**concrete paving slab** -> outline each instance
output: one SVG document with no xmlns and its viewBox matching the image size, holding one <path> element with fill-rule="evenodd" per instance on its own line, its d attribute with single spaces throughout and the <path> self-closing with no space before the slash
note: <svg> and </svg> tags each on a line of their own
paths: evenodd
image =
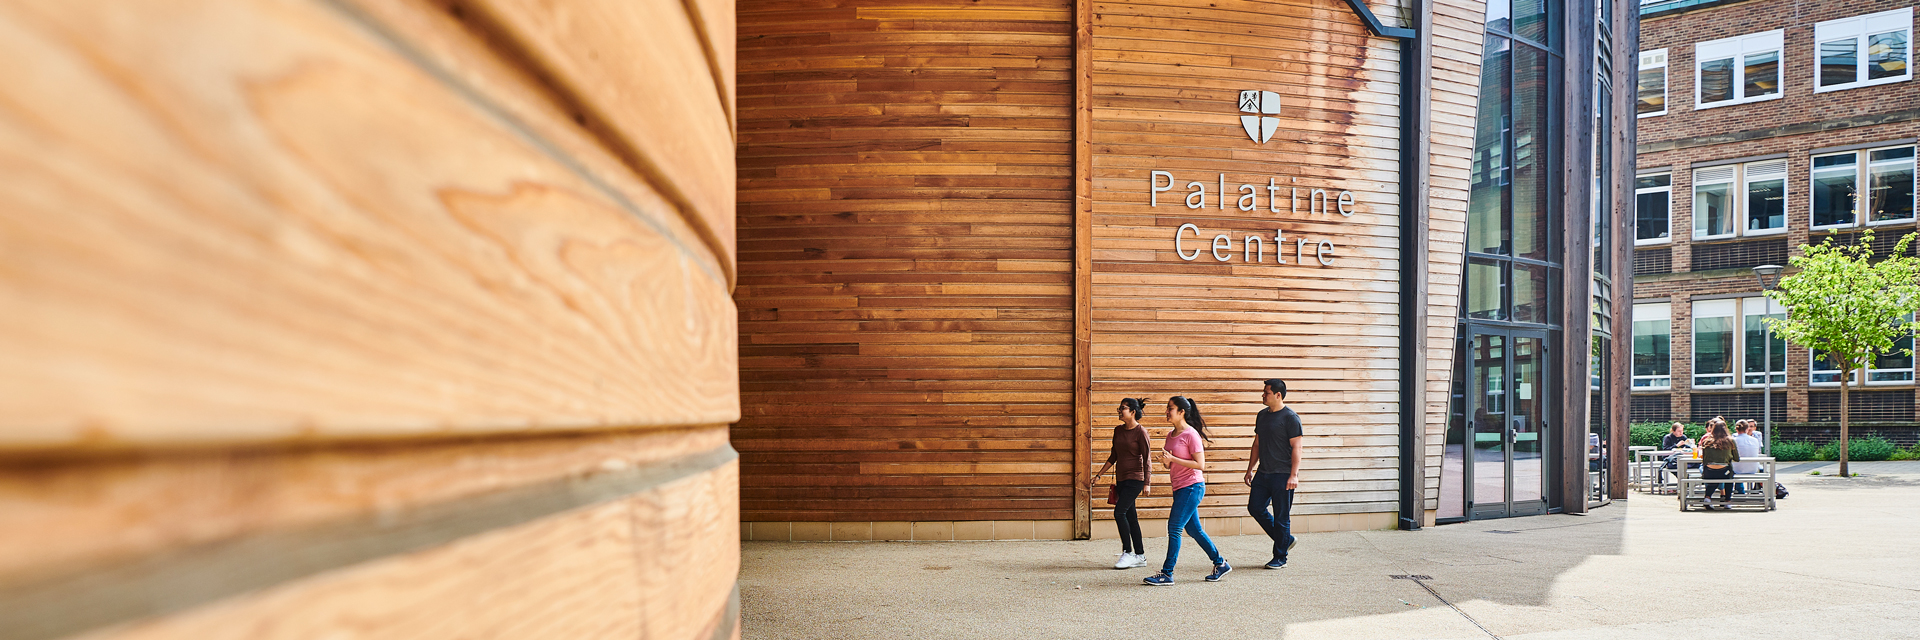
<svg viewBox="0 0 1920 640">
<path fill-rule="evenodd" d="M 1886 465 L 1861 478 L 1797 476 L 1785 480 L 1793 492 L 1775 512 L 1679 512 L 1673 498 L 1639 495 L 1583 516 L 1556 515 L 1465 523 L 1412 532 L 1381 531 L 1304 534 L 1288 569 L 1262 570 L 1269 543 L 1263 536 L 1219 536 L 1214 539 L 1236 569 L 1221 583 L 1205 583 L 1206 557 L 1189 539 L 1172 588 L 1140 585 L 1153 569 L 1112 570 L 1115 541 L 743 543 L 743 631 L 746 638 L 1125 638 L 1148 637 L 1343 638 L 1649 638 L 1916 638 L 1920 631 L 1920 475 Z M 1151 567 L 1157 567 L 1166 547 L 1163 538 L 1149 541 Z"/>
</svg>

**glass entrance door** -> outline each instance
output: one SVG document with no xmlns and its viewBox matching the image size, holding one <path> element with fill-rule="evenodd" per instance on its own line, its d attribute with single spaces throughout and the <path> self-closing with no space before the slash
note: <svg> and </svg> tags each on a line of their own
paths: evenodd
<svg viewBox="0 0 1920 640">
<path fill-rule="evenodd" d="M 1469 337 L 1467 354 L 1470 446 L 1469 463 L 1466 467 L 1470 518 L 1477 519 L 1539 514 L 1546 512 L 1544 454 L 1547 449 L 1546 399 L 1547 347 L 1545 332 L 1477 327 Z"/>
</svg>

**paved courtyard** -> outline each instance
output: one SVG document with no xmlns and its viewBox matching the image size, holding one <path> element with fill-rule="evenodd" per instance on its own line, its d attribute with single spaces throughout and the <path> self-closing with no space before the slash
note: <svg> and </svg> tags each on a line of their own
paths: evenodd
<svg viewBox="0 0 1920 640">
<path fill-rule="evenodd" d="M 1138 582 L 1154 569 L 1112 570 L 1118 542 L 933 542 L 743 543 L 742 595 L 746 638 L 1588 638 L 1624 639 L 1920 638 L 1920 463 L 1854 463 L 1860 478 L 1833 478 L 1836 468 L 1811 466 L 1782 477 L 1793 494 L 1774 512 L 1679 512 L 1672 498 L 1637 495 L 1583 517 L 1558 515 L 1448 525 L 1419 532 L 1380 531 L 1304 534 L 1288 569 L 1262 570 L 1267 544 L 1263 535 L 1215 538 L 1236 569 L 1221 583 L 1205 583 L 1206 556 L 1188 541 L 1174 587 L 1148 587 Z M 1163 537 L 1147 541 L 1154 568 L 1166 544 Z"/>
</svg>

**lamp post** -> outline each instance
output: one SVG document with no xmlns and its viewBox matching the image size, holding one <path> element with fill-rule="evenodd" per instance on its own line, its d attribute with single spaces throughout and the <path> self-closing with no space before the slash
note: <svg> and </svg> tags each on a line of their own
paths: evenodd
<svg viewBox="0 0 1920 640">
<path fill-rule="evenodd" d="M 1771 437 L 1773 433 L 1771 426 L 1771 393 L 1772 383 L 1771 360 L 1771 335 L 1770 326 L 1763 321 L 1763 432 L 1762 451 L 1763 455 L 1770 455 Z M 1760 265 L 1752 269 L 1759 280 L 1763 294 L 1771 290 L 1777 283 L 1783 267 L 1776 265 Z M 1773 303 L 1770 298 L 1764 298 L 1766 307 L 1763 316 L 1769 316 Z"/>
</svg>

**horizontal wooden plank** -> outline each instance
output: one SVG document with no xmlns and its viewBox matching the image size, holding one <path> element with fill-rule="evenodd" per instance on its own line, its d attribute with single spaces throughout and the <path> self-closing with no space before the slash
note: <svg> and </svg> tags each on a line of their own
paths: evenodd
<svg viewBox="0 0 1920 640">
<path fill-rule="evenodd" d="M 0 191 L 0 231 L 12 266 L 0 280 L 9 313 L 0 318 L 0 449 L 91 448 L 436 435 L 728 422 L 737 416 L 734 310 L 719 263 L 653 188 L 607 167 L 564 114 L 487 92 L 521 85 L 488 71 L 442 67 L 463 32 L 413 56 L 387 38 L 398 32 L 333 4 L 241 2 L 216 12 L 190 2 L 143 3 L 54 2 L 9 6 L 0 58 L 7 61 L 0 154 L 11 168 Z"/>
<path fill-rule="evenodd" d="M 704 241 L 731 264 L 734 239 L 733 141 L 732 30 L 722 2 L 700 2 L 593 0 L 572 1 L 564 12 L 536 0 L 475 0 L 464 4 L 529 59 L 581 115 L 583 125 L 599 131 L 612 146 L 694 222 Z"/>
</svg>

